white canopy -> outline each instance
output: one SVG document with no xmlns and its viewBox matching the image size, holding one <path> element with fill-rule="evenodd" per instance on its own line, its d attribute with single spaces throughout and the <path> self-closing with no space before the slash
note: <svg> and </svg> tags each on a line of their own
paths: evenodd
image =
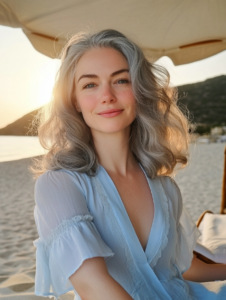
<svg viewBox="0 0 226 300">
<path fill-rule="evenodd" d="M 226 49 L 226 0 L 220 0 L 134 0 L 17 0 L 0 0 L 0 24 L 13 27 L 20 27 L 26 35 L 36 50 L 52 58 L 57 57 L 66 40 L 73 34 L 81 30 L 86 30 L 95 31 L 110 28 L 118 30 L 135 40 L 145 51 L 147 55 L 149 55 L 155 59 L 165 55 L 169 56 L 173 61 L 175 65 L 185 64 L 211 56 Z"/>
</svg>

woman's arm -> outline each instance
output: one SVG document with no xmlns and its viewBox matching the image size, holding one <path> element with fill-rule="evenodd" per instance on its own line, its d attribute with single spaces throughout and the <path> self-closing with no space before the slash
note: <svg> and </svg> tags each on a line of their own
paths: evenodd
<svg viewBox="0 0 226 300">
<path fill-rule="evenodd" d="M 85 260 L 83 263 L 75 273 L 69 277 L 70 280 L 75 289 L 80 296 L 82 300 L 94 300 L 92 299 L 104 300 L 108 299 L 109 300 L 133 300 L 129 294 L 124 290 L 122 286 L 109 275 L 106 264 L 103 257 L 96 257 L 89 259 Z"/>
<path fill-rule="evenodd" d="M 191 265 L 191 266 L 187 271 L 183 273 L 183 278 L 186 280 L 198 282 L 205 282 L 219 280 L 226 280 L 226 265 L 224 264 L 208 264 L 204 262 L 199 259 L 194 255 Z"/>
</svg>

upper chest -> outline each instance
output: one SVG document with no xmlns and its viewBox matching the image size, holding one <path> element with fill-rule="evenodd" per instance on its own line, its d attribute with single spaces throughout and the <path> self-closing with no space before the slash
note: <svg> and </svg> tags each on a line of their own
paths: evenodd
<svg viewBox="0 0 226 300">
<path fill-rule="evenodd" d="M 147 243 L 154 217 L 154 205 L 151 191 L 147 180 L 142 170 L 141 170 L 136 173 L 136 176 L 127 177 L 123 177 L 117 176 L 110 174 L 111 178 L 118 192 L 123 205 L 129 217 L 130 221 L 139 240 L 144 250 L 147 244 Z"/>
<path fill-rule="evenodd" d="M 147 184 L 146 187 L 141 183 L 142 179 L 137 176 L 135 183 L 137 189 L 130 185 L 126 185 L 131 188 L 125 188 L 124 181 L 109 175 L 107 171 L 101 166 L 96 177 L 92 178 L 90 194 L 86 196 L 90 199 L 87 203 L 91 213 L 94 215 L 94 222 L 103 239 L 119 256 L 123 253 L 128 257 L 128 252 L 121 249 L 130 245 L 129 250 L 136 260 L 143 263 L 148 262 L 154 268 L 162 251 L 167 245 L 169 231 L 175 229 L 169 221 L 174 220 L 172 212 L 170 208 L 168 195 L 165 182 L 158 178 L 150 179 L 144 175 Z M 150 197 L 146 207 L 142 209 L 145 204 L 141 199 L 141 190 L 145 200 L 148 196 L 148 192 Z"/>
</svg>

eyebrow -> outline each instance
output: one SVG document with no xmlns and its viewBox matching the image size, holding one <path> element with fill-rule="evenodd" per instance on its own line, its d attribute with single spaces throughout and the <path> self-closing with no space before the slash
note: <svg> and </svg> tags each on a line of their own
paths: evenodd
<svg viewBox="0 0 226 300">
<path fill-rule="evenodd" d="M 77 82 L 78 82 L 83 78 L 98 78 L 98 76 L 94 74 L 85 74 L 81 76 L 80 77 Z M 110 77 L 112 77 L 119 74 L 124 72 L 128 72 L 129 74 L 129 70 L 127 69 L 122 69 L 117 71 L 116 71 L 111 74 Z"/>
</svg>

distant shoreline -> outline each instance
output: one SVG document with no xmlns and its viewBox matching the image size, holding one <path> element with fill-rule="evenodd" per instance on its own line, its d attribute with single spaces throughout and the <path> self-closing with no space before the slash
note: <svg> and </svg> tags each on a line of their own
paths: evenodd
<svg viewBox="0 0 226 300">
<path fill-rule="evenodd" d="M 0 136 L 0 162 L 13 161 L 21 159 L 28 158 L 44 154 L 44 150 L 41 146 L 39 142 L 38 137 L 28 136 Z"/>
</svg>

